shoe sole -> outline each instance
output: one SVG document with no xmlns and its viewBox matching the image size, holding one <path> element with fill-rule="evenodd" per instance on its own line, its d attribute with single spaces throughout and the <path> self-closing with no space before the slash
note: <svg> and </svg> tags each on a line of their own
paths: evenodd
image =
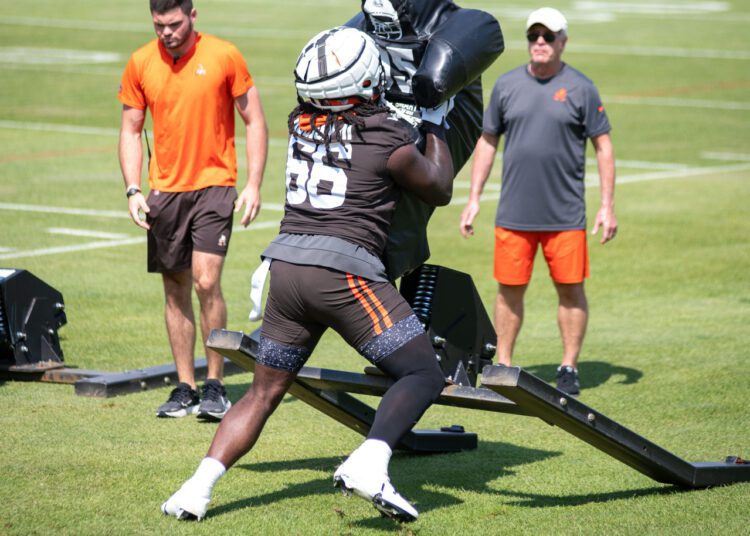
<svg viewBox="0 0 750 536">
<path fill-rule="evenodd" d="M 204 421 L 215 422 L 220 422 L 225 414 L 225 412 L 223 413 L 201 412 L 197 412 L 197 418 Z"/>
<path fill-rule="evenodd" d="M 398 522 L 405 523 L 412 522 L 416 520 L 414 516 L 392 504 L 384 500 L 380 495 L 376 495 L 373 499 L 372 502 L 374 506 L 382 515 L 390 518 Z"/>
<path fill-rule="evenodd" d="M 228 402 L 226 408 L 221 412 L 215 412 L 203 410 L 198 406 L 196 413 L 198 419 L 209 421 L 217 422 L 222 420 L 224 416 L 231 407 L 231 402 Z"/>
<path fill-rule="evenodd" d="M 197 405 L 186 408 L 182 408 L 179 410 L 171 412 L 163 411 L 157 411 L 156 416 L 159 418 L 180 418 L 195 414 L 198 412 L 198 406 Z"/>
<path fill-rule="evenodd" d="M 344 482 L 342 477 L 334 476 L 333 484 L 335 488 L 340 490 L 343 495 L 347 497 L 351 497 L 354 491 L 350 488 L 348 488 Z"/>
<path fill-rule="evenodd" d="M 371 502 L 375 508 L 379 511 L 382 516 L 387 517 L 395 521 L 402 523 L 415 521 L 416 517 L 394 505 L 384 500 L 380 494 L 376 495 L 371 499 L 358 493 L 352 488 L 348 487 L 344 481 L 343 477 L 338 477 L 334 476 L 334 487 L 339 489 L 343 495 L 349 498 L 355 495 Z"/>
<path fill-rule="evenodd" d="M 175 514 L 176 519 L 182 521 L 194 521 L 198 522 L 202 520 L 202 517 L 181 508 L 176 516 Z M 173 515 L 166 511 L 166 502 L 162 504 L 161 509 L 163 514 L 170 516 Z"/>
</svg>

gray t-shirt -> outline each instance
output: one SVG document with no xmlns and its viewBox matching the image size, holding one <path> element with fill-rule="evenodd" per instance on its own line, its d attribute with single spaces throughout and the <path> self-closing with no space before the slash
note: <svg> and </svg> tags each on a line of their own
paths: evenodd
<svg viewBox="0 0 750 536">
<path fill-rule="evenodd" d="M 564 63 L 562 68 L 554 77 L 544 80 L 535 79 L 523 65 L 499 77 L 492 91 L 489 105 L 484 114 L 483 131 L 493 135 L 505 135 L 501 195 L 496 216 L 496 226 L 515 230 L 536 231 L 550 231 L 584 229 L 586 225 L 584 191 L 585 151 L 587 139 L 609 132 L 611 128 L 596 87 L 586 76 Z"/>
</svg>

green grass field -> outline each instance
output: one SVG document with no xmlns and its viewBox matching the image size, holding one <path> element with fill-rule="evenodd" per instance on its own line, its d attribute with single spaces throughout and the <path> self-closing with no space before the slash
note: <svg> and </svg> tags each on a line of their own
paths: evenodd
<svg viewBox="0 0 750 536">
<path fill-rule="evenodd" d="M 152 415 L 168 394 L 165 388 L 111 399 L 79 398 L 70 385 L 0 382 L 2 463 L 0 467 L 0 534 L 286 534 L 748 534 L 750 483 L 690 492 L 655 482 L 571 436 L 536 419 L 440 407 L 431 408 L 418 426 L 429 429 L 459 422 L 479 435 L 480 447 L 474 452 L 424 457 L 396 453 L 390 468 L 394 484 L 421 512 L 418 522 L 404 527 L 380 517 L 365 501 L 344 498 L 332 490 L 331 476 L 337 464 L 359 443 L 361 437 L 293 398 L 285 399 L 258 444 L 217 486 L 209 516 L 200 524 L 179 523 L 159 513 L 159 505 L 190 474 L 207 449 L 216 426 L 189 419 L 162 422 Z M 750 2 L 565 1 L 554 5 L 568 15 L 570 40 L 564 59 L 596 81 L 611 119 L 618 164 L 617 213 L 620 225 L 617 240 L 603 247 L 590 240 L 592 276 L 587 285 L 592 318 L 580 364 L 584 402 L 688 461 L 718 461 L 729 455 L 750 456 L 748 347 L 750 343 L 750 44 Z M 67 366 L 116 372 L 171 362 L 163 321 L 161 281 L 145 272 L 145 238 L 128 218 L 116 152 L 121 107 L 115 95 L 128 54 L 153 36 L 146 0 L 95 3 L 81 0 L 0 0 L 0 267 L 25 268 L 63 293 L 69 322 L 60 332 Z M 196 0 L 199 29 L 232 40 L 244 54 L 262 95 L 272 142 L 263 191 L 265 207 L 255 224 L 233 236 L 223 280 L 232 329 L 250 331 L 258 326 L 247 322 L 249 279 L 262 249 L 275 234 L 283 198 L 286 116 L 296 100 L 290 77 L 299 48 L 317 31 L 347 21 L 361 6 L 356 0 Z M 496 288 L 491 273 L 494 210 L 500 179 L 498 162 L 472 240 L 460 239 L 457 221 L 468 191 L 468 166 L 458 175 L 453 205 L 437 210 L 430 227 L 433 262 L 472 274 L 486 306 L 491 309 Z M 561 353 L 555 317 L 555 293 L 541 262 L 528 293 L 525 324 L 517 348 L 516 363 L 551 381 Z M 496 76 L 526 61 L 523 20 L 538 3 L 518 0 L 511 4 L 476 0 L 459 4 L 491 11 L 502 23 L 508 49 L 484 75 L 486 94 Z M 309 364 L 358 371 L 366 363 L 334 336 L 326 336 Z M 589 217 L 599 205 L 595 160 L 589 157 Z M 249 374 L 227 377 L 230 398 L 239 399 L 253 378 Z"/>
</svg>

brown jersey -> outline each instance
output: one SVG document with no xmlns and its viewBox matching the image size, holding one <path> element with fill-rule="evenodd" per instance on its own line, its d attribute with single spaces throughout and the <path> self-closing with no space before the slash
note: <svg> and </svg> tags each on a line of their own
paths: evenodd
<svg viewBox="0 0 750 536">
<path fill-rule="evenodd" d="M 336 138 L 327 145 L 312 132 L 300 130 L 298 123 L 289 140 L 286 174 L 286 196 L 285 213 L 280 228 L 281 233 L 331 236 L 343 239 L 363 247 L 375 255 L 380 256 L 385 246 L 388 230 L 400 190 L 387 171 L 387 161 L 395 149 L 414 141 L 414 129 L 408 124 L 387 113 L 364 117 L 364 126 L 341 125 L 340 141 Z"/>
</svg>

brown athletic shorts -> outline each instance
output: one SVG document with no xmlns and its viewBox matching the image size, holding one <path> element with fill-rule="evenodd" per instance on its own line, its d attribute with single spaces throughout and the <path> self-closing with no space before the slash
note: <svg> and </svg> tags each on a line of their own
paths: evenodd
<svg viewBox="0 0 750 536">
<path fill-rule="evenodd" d="M 363 356 L 375 364 L 386 357 L 418 335 L 424 334 L 424 329 L 407 302 L 391 283 L 369 281 L 355 275 L 317 266 L 295 265 L 274 259 L 271 265 L 271 278 L 261 331 L 261 346 L 257 362 L 264 365 L 296 372 L 302 367 L 328 326 L 336 331 Z"/>
<path fill-rule="evenodd" d="M 147 221 L 151 227 L 147 234 L 148 240 L 148 271 L 162 273 L 183 271 L 191 267 L 193 250 L 225 256 L 232 233 L 234 203 L 237 198 L 237 193 L 234 187 L 215 186 L 194 191 L 184 192 L 172 192 L 150 191 L 147 202 L 151 211 L 147 215 Z"/>
</svg>

